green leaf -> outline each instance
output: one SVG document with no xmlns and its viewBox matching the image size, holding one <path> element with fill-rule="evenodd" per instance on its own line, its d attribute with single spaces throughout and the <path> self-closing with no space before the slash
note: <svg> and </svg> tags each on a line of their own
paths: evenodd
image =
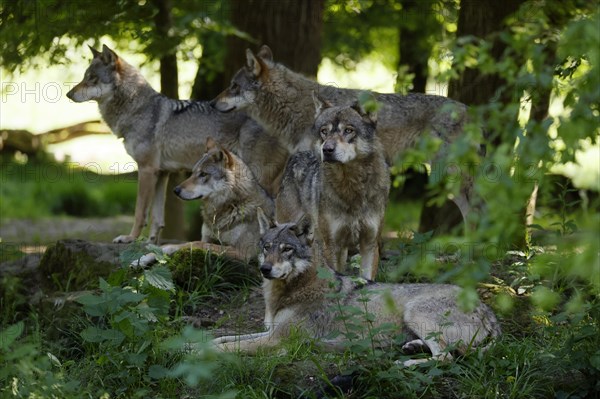
<svg viewBox="0 0 600 399">
<path fill-rule="evenodd" d="M 117 330 L 111 329 L 102 329 L 95 327 L 91 326 L 83 330 L 80 334 L 83 339 L 87 342 L 94 343 L 98 343 L 106 341 L 111 341 L 111 343 L 115 345 L 119 345 L 125 338 L 124 334 Z"/>
<path fill-rule="evenodd" d="M 148 370 L 148 376 L 153 379 L 160 379 L 164 378 L 168 375 L 169 371 L 168 369 L 161 365 L 158 365 L 154 364 L 156 365 L 151 365 Z"/>
<path fill-rule="evenodd" d="M 105 339 L 102 336 L 102 330 L 96 327 L 91 326 L 83 330 L 80 334 L 84 341 L 94 343 L 101 342 Z"/>
<path fill-rule="evenodd" d="M 0 350 L 6 350 L 20 337 L 24 330 L 24 322 L 19 322 L 12 325 L 0 332 Z"/>
<path fill-rule="evenodd" d="M 120 305 L 124 305 L 128 303 L 137 303 L 141 301 L 145 298 L 145 294 L 138 293 L 131 291 L 125 291 L 116 298 L 118 304 Z"/>
<path fill-rule="evenodd" d="M 600 351 L 596 351 L 596 353 L 591 356 L 590 359 L 590 365 L 596 369 L 596 370 L 600 371 Z"/>
<path fill-rule="evenodd" d="M 99 279 L 99 286 L 101 290 L 105 292 L 109 292 L 110 291 L 112 287 L 106 280 L 101 277 Z"/>
<path fill-rule="evenodd" d="M 318 267 L 317 270 L 317 277 L 321 279 L 329 280 L 333 278 L 334 274 L 333 270 L 328 267 Z"/>
<path fill-rule="evenodd" d="M 100 296 L 95 295 L 91 294 L 85 294 L 87 295 L 83 295 L 75 300 L 76 302 L 81 304 L 84 305 L 94 306 L 105 302 L 105 299 Z"/>
<path fill-rule="evenodd" d="M 173 284 L 171 271 L 166 267 L 162 265 L 157 265 L 152 268 L 144 272 L 145 280 L 151 285 L 157 288 L 165 290 L 174 290 L 174 284 Z"/>
<path fill-rule="evenodd" d="M 531 297 L 534 304 L 543 310 L 548 311 L 552 310 L 560 301 L 560 295 L 546 287 L 541 286 L 536 288 Z"/>
</svg>

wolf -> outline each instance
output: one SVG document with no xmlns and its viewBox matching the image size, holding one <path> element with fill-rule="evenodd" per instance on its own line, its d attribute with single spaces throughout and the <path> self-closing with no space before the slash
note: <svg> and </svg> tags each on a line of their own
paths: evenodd
<svg viewBox="0 0 600 399">
<path fill-rule="evenodd" d="M 368 315 L 359 323 L 370 324 L 372 329 L 382 326 L 394 326 L 380 329 L 375 341 L 379 347 L 391 346 L 399 335 L 405 337 L 402 350 L 408 352 L 425 349 L 432 353 L 429 358 L 411 359 L 402 363 L 408 366 L 433 359 L 452 360 L 452 352 L 463 354 L 473 347 L 487 347 L 487 342 L 501 334 L 501 328 L 492 310 L 480 302 L 471 313 L 460 309 L 456 301 L 460 287 L 446 284 L 397 284 L 369 283 L 364 285 L 347 276 L 330 273 L 324 277 L 317 275 L 320 258 L 319 249 L 313 239 L 311 216 L 305 215 L 298 222 L 278 224 L 261 214 L 259 220 L 262 237 L 259 244 L 259 262 L 262 275 L 266 312 L 265 324 L 268 330 L 258 333 L 220 337 L 213 340 L 214 347 L 225 351 L 238 350 L 254 354 L 258 349 L 276 346 L 289 335 L 292 328 L 300 328 L 316 339 L 326 350 L 342 350 L 346 341 L 342 310 L 348 307 L 366 308 Z"/>
<path fill-rule="evenodd" d="M 269 217 L 274 217 L 274 201 L 261 186 L 250 169 L 238 156 L 224 148 L 209 136 L 206 143 L 207 151 L 195 165 L 190 177 L 174 188 L 174 193 L 183 200 L 191 200 L 202 199 L 203 203 L 202 214 L 203 220 L 201 241 L 179 244 L 170 244 L 161 247 L 163 253 L 170 254 L 182 248 L 201 248 L 219 252 L 219 245 L 228 250 L 228 256 L 244 260 L 256 258 L 258 241 L 260 237 L 257 213 L 258 208 Z M 139 261 L 134 261 L 134 266 L 146 266 L 155 260 L 155 255 L 151 253 L 143 256 Z"/>
<path fill-rule="evenodd" d="M 383 225 L 384 215 L 390 188 L 390 175 L 380 141 L 376 134 L 377 121 L 375 112 L 366 112 L 358 102 L 351 105 L 335 106 L 315 95 L 315 119 L 313 133 L 316 139 L 314 151 L 299 152 L 291 156 L 286 167 L 281 187 L 276 199 L 276 219 L 281 222 L 296 221 L 303 212 L 311 214 L 318 238 L 322 242 L 328 265 L 338 272 L 343 272 L 347 260 L 348 249 L 358 246 L 361 257 L 361 275 L 368 280 L 375 280 L 379 258 L 379 241 Z"/>
<path fill-rule="evenodd" d="M 189 171 L 204 152 L 206 139 L 209 135 L 214 137 L 225 147 L 244 154 L 244 160 L 258 175 L 261 182 L 274 193 L 278 185 L 277 181 L 287 159 L 287 152 L 273 139 L 262 133 L 260 126 L 245 114 L 225 115 L 217 111 L 206 101 L 180 100 L 171 99 L 155 91 L 138 71 L 105 44 L 101 52 L 91 47 L 93 58 L 81 81 L 67 93 L 67 97 L 76 102 L 97 101 L 102 117 L 115 135 L 122 139 L 126 150 L 138 165 L 138 187 L 134 223 L 130 233 L 116 237 L 113 241 L 120 243 L 130 242 L 138 238 L 146 222 L 149 208 L 152 204 L 152 222 L 149 233 L 149 241 L 157 242 L 164 223 L 164 205 L 168 173 L 183 170 Z M 241 143 L 248 148 L 239 148 Z"/>
<path fill-rule="evenodd" d="M 230 86 L 217 96 L 212 103 L 217 110 L 224 112 L 242 110 L 256 120 L 270 133 L 278 137 L 291 153 L 311 149 L 313 141 L 311 130 L 314 119 L 311 93 L 316 92 L 322 98 L 336 105 L 347 105 L 355 101 L 361 91 L 319 84 L 273 61 L 273 54 L 268 46 L 263 46 L 256 55 L 247 48 L 246 55 L 246 64 L 233 76 Z M 442 141 L 441 150 L 438 156 L 442 156 L 446 148 L 461 135 L 467 116 L 465 105 L 445 97 L 413 93 L 407 95 L 372 93 L 379 106 L 377 135 L 382 142 L 386 160 L 391 165 L 406 150 L 413 146 L 425 133 Z M 466 179 L 459 193 L 452 199 L 460 209 L 462 215 L 465 219 L 471 210 L 472 181 Z M 478 144 L 473 143 L 474 147 L 479 149 Z"/>
</svg>

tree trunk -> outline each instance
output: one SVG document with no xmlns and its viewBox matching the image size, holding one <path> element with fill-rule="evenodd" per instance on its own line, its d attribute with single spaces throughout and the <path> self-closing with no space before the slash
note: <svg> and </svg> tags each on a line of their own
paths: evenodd
<svg viewBox="0 0 600 399">
<path fill-rule="evenodd" d="M 417 0 L 402 0 L 402 6 L 403 22 L 399 29 L 399 51 L 398 72 L 404 67 L 409 74 L 414 74 L 412 85 L 412 92 L 425 93 L 428 75 L 428 62 L 432 49 L 432 45 L 428 39 L 434 34 L 437 29 L 441 29 L 441 25 L 437 22 L 435 13 L 431 8 L 431 2 L 420 2 Z M 397 80 L 399 84 L 404 81 L 400 75 Z M 419 19 L 414 22 L 414 18 Z"/>
<path fill-rule="evenodd" d="M 457 37 L 473 36 L 494 41 L 491 53 L 494 58 L 499 59 L 505 49 L 505 45 L 493 35 L 502 30 L 505 18 L 517 10 L 523 0 L 509 0 L 505 1 L 489 0 L 475 1 L 461 1 L 458 20 Z M 506 103 L 510 102 L 509 93 L 499 94 L 506 82 L 496 74 L 483 74 L 477 69 L 467 68 L 458 79 L 450 82 L 448 96 L 469 106 L 488 104 L 495 101 Z M 419 231 L 427 231 L 434 230 L 438 233 L 449 232 L 456 225 L 458 208 L 448 201 L 441 207 L 425 205 L 422 210 Z M 496 148 L 501 142 L 502 137 L 500 132 L 487 132 L 491 135 L 488 144 Z M 518 114 L 515 114 L 513 119 L 516 128 Z"/>
<path fill-rule="evenodd" d="M 244 0 L 233 0 L 232 7 L 231 22 L 240 30 L 247 33 L 254 39 L 255 44 L 231 35 L 227 39 L 227 52 L 224 71 L 225 79 L 230 79 L 237 70 L 245 63 L 245 49 L 251 47 L 255 48 L 263 44 L 270 46 L 273 51 L 275 60 L 284 64 L 295 71 L 312 77 L 316 76 L 320 59 L 320 54 L 324 0 L 283 0 L 279 1 L 265 0 L 248 1 Z"/>
<path fill-rule="evenodd" d="M 165 225 L 161 235 L 164 238 L 185 240 L 184 208 L 183 203 L 172 194 L 174 186 L 186 177 L 181 173 L 170 173 L 165 204 Z M 161 93 L 171 98 L 179 99 L 178 86 L 178 74 L 176 53 L 176 49 L 172 47 L 171 51 L 160 57 L 160 67 Z M 170 0 L 154 0 L 154 3 L 158 10 L 155 19 L 155 24 L 157 32 L 157 40 L 169 41 L 169 32 L 172 27 L 172 18 L 171 11 L 172 5 Z"/>
<path fill-rule="evenodd" d="M 227 80 L 232 76 L 225 76 L 223 71 L 224 65 L 224 57 L 226 52 L 225 45 L 225 37 L 220 33 L 209 31 L 201 35 L 201 40 L 203 48 L 202 57 L 199 59 L 198 68 L 194 81 L 191 94 L 191 98 L 202 100 L 209 100 L 215 97 L 230 83 Z"/>
<path fill-rule="evenodd" d="M 457 37 L 472 36 L 493 41 L 491 54 L 495 59 L 499 60 L 506 47 L 495 34 L 503 30 L 506 17 L 515 12 L 523 1 L 517 0 L 498 1 L 494 0 L 482 0 L 477 2 L 471 1 L 462 1 L 459 13 L 457 32 Z M 500 91 L 506 83 L 498 74 L 483 74 L 477 69 L 467 68 L 459 78 L 450 82 L 447 96 L 470 106 L 487 104 L 497 101 L 504 103 L 510 102 L 510 93 Z M 497 132 L 487 132 L 491 134 L 489 143 L 496 148 L 501 142 L 501 135 Z M 517 115 L 515 114 L 513 123 L 517 124 Z"/>
</svg>

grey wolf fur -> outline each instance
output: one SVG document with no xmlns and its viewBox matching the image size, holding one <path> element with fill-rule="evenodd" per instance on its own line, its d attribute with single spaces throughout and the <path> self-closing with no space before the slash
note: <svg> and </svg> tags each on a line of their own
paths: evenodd
<svg viewBox="0 0 600 399">
<path fill-rule="evenodd" d="M 381 233 L 386 205 L 390 187 L 390 177 L 380 141 L 376 135 L 376 123 L 375 114 L 365 112 L 358 103 L 348 106 L 335 107 L 328 102 L 315 96 L 316 116 L 314 127 L 316 157 L 311 151 L 296 153 L 290 157 L 284 175 L 282 185 L 276 200 L 277 220 L 281 222 L 297 221 L 303 213 L 311 214 L 313 223 L 317 228 L 317 236 L 323 245 L 327 264 L 341 273 L 345 267 L 349 248 L 355 248 L 358 244 L 361 257 L 361 275 L 368 280 L 375 280 L 379 258 L 378 243 Z"/>
<path fill-rule="evenodd" d="M 201 242 L 174 244 L 162 246 L 163 253 L 170 254 L 182 248 L 206 248 L 207 243 L 231 247 L 228 255 L 247 260 L 256 257 L 258 243 L 260 236 L 257 212 L 259 208 L 272 218 L 274 211 L 274 202 L 260 185 L 247 165 L 237 156 L 215 142 L 212 138 L 208 138 L 206 145 L 207 151 L 193 168 L 191 176 L 174 188 L 174 193 L 183 200 L 203 199 L 202 215 L 203 219 Z M 133 262 L 135 266 L 146 266 L 155 260 L 155 254 L 146 254 L 138 261 Z"/>
<path fill-rule="evenodd" d="M 333 275 L 329 278 L 318 278 L 317 273 L 319 258 L 318 246 L 312 244 L 311 217 L 305 217 L 297 223 L 274 224 L 261 214 L 259 218 L 262 236 L 260 242 L 260 270 L 264 278 L 263 286 L 266 308 L 266 332 L 216 338 L 213 343 L 222 350 L 238 350 L 253 353 L 260 348 L 267 348 L 275 346 L 288 336 L 291 328 L 300 328 L 316 339 L 327 349 L 338 350 L 344 347 L 343 334 L 331 339 L 336 332 L 343 333 L 344 327 L 340 317 L 338 301 L 341 305 L 363 307 L 361 288 L 351 278 L 340 275 Z M 467 313 L 459 309 L 456 300 L 460 288 L 452 285 L 438 284 L 394 284 L 372 283 L 363 287 L 367 292 L 367 312 L 373 316 L 373 328 L 388 323 L 397 327 L 395 332 L 383 332 L 376 338 L 381 347 L 393 344 L 393 335 L 404 333 L 407 339 L 402 349 L 408 351 L 424 347 L 428 348 L 433 359 L 450 360 L 452 356 L 446 349 L 454 348 L 459 353 L 464 354 L 468 348 L 482 346 L 487 340 L 500 335 L 500 327 L 493 312 L 484 304 L 479 303 L 473 312 Z M 429 360 L 425 359 L 412 359 L 403 363 L 407 366 Z M 331 298 L 331 293 L 337 293 L 336 299 Z"/>
<path fill-rule="evenodd" d="M 244 153 L 246 162 L 259 173 L 259 179 L 269 189 L 275 190 L 277 178 L 287 158 L 287 152 L 273 140 L 269 140 L 267 135 L 261 134 L 261 128 L 246 115 L 224 115 L 214 110 L 208 102 L 171 99 L 155 91 L 136 69 L 104 45 L 102 52 L 89 47 L 94 55 L 82 81 L 67 93 L 67 97 L 76 102 L 97 100 L 102 117 L 116 136 L 122 138 L 127 152 L 138 164 L 138 190 L 136 202 L 134 224 L 130 233 L 116 237 L 113 242 L 131 242 L 139 236 L 146 222 L 149 207 L 152 203 L 152 222 L 149 234 L 149 241 L 157 242 L 164 223 L 164 203 L 168 172 L 190 170 L 205 151 L 204 145 L 208 136 L 213 136 L 227 148 Z M 249 145 L 258 143 L 258 151 L 251 153 L 250 148 L 239 151 L 240 142 Z M 267 157 L 273 166 L 260 169 Z"/>
<path fill-rule="evenodd" d="M 271 50 L 267 46 L 263 46 L 256 55 L 249 49 L 246 53 L 246 65 L 237 72 L 232 79 L 231 85 L 213 100 L 214 107 L 223 112 L 243 110 L 260 123 L 269 133 L 278 136 L 291 153 L 311 149 L 313 141 L 311 130 L 313 122 L 313 106 L 310 93 L 316 92 L 322 98 L 336 105 L 348 105 L 355 101 L 360 90 L 346 89 L 320 84 L 292 71 L 284 66 L 274 62 Z M 377 134 L 382 143 L 387 162 L 391 165 L 402 152 L 414 145 L 424 133 L 442 140 L 442 153 L 446 146 L 461 134 L 466 118 L 466 109 L 465 105 L 445 97 L 412 93 L 407 95 L 372 93 L 379 104 Z M 458 205 L 464 219 L 470 210 L 471 181 L 466 181 L 465 186 L 453 200 Z"/>
</svg>

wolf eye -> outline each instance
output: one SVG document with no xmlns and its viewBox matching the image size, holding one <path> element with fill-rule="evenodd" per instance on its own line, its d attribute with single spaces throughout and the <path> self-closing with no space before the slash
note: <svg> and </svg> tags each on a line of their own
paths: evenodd
<svg viewBox="0 0 600 399">
<path fill-rule="evenodd" d="M 268 252 L 271 248 L 271 243 L 265 243 L 263 247 L 263 252 Z"/>
<path fill-rule="evenodd" d="M 201 178 L 206 178 L 208 175 L 209 174 L 203 171 L 202 171 L 198 173 L 198 176 Z"/>
<path fill-rule="evenodd" d="M 350 127 L 346 127 L 344 130 L 344 134 L 347 135 L 352 134 L 354 131 L 354 129 Z"/>
<path fill-rule="evenodd" d="M 236 83 L 232 83 L 230 88 L 231 90 L 231 91 L 235 92 L 239 92 L 240 86 Z"/>
<path fill-rule="evenodd" d="M 328 131 L 329 130 L 325 127 L 322 127 L 320 130 L 320 135 L 323 137 L 327 135 Z"/>
<path fill-rule="evenodd" d="M 286 254 L 290 254 L 294 251 L 294 247 L 290 246 L 285 246 L 282 248 L 282 252 Z"/>
</svg>

